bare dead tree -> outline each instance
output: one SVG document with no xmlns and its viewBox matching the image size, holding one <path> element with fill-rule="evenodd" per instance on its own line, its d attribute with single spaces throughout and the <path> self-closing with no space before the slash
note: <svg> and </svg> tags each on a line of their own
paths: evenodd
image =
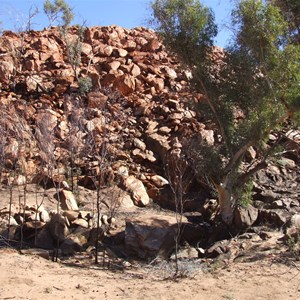
<svg viewBox="0 0 300 300">
<path fill-rule="evenodd" d="M 116 159 L 116 150 L 112 142 L 114 136 L 118 137 L 118 142 L 121 143 L 121 130 L 125 128 L 127 119 L 120 114 L 121 109 L 117 110 L 112 106 L 119 105 L 118 101 L 121 101 L 121 96 L 110 91 L 106 91 L 109 95 L 109 99 L 104 108 L 97 110 L 98 120 L 101 119 L 101 127 L 98 123 L 98 127 L 87 131 L 87 135 L 85 141 L 86 148 L 85 152 L 94 159 L 91 177 L 93 181 L 96 191 L 96 236 L 95 247 L 96 251 L 95 260 L 95 264 L 99 263 L 98 259 L 99 245 L 99 237 L 101 234 L 101 221 L 103 209 L 102 208 L 104 204 L 109 211 L 111 221 L 113 219 L 119 206 L 116 199 L 118 192 L 113 192 L 109 194 L 102 193 L 104 189 L 111 188 L 117 185 L 119 178 L 116 179 L 112 166 Z M 87 121 L 89 118 L 87 109 Z M 114 128 L 112 133 L 112 127 Z"/>
<path fill-rule="evenodd" d="M 174 276 L 178 276 L 179 272 L 178 253 L 182 234 L 183 230 L 183 216 L 185 205 L 188 199 L 186 195 L 192 181 L 193 176 L 190 169 L 187 161 L 184 157 L 180 148 L 171 150 L 169 153 L 167 153 L 164 166 L 165 170 L 166 177 L 169 183 L 170 188 L 173 194 L 175 209 L 176 227 L 174 235 L 175 249 L 175 272 Z"/>
<path fill-rule="evenodd" d="M 99 238 L 101 231 L 101 226 L 102 208 L 101 206 L 103 202 L 103 196 L 101 193 L 101 189 L 103 188 L 105 180 L 105 169 L 107 169 L 107 161 L 108 151 L 107 147 L 108 143 L 107 138 L 107 131 L 104 127 L 104 131 L 102 133 L 101 144 L 98 139 L 95 135 L 95 132 L 90 132 L 86 141 L 93 147 L 90 148 L 93 157 L 95 158 L 97 164 L 95 169 L 94 167 L 93 173 L 91 177 L 93 181 L 96 191 L 96 228 L 95 251 L 95 264 L 99 263 L 98 257 L 99 249 Z"/>
<path fill-rule="evenodd" d="M 23 247 L 23 243 L 24 239 L 23 231 L 26 214 L 25 212 L 27 203 L 27 187 L 29 180 L 29 176 L 27 166 L 27 160 L 30 155 L 33 142 L 34 144 L 34 139 L 31 130 L 27 124 L 26 119 L 22 116 L 18 116 L 16 122 L 18 130 L 21 134 L 18 137 L 19 148 L 18 151 L 17 170 L 21 177 L 21 182 L 18 182 L 17 185 L 21 184 L 23 188 L 22 196 L 23 198 L 23 205 L 22 203 L 23 211 L 23 222 L 21 223 L 21 227 L 20 234 L 21 232 L 20 249 L 24 248 Z"/>
<path fill-rule="evenodd" d="M 64 101 L 64 112 L 65 118 L 67 125 L 67 134 L 65 138 L 64 148 L 68 151 L 68 157 L 66 157 L 65 162 L 68 167 L 71 186 L 72 193 L 78 188 L 77 184 L 80 171 L 80 163 L 82 158 L 84 154 L 84 142 L 86 131 L 84 124 L 84 109 L 82 105 L 81 97 L 66 95 Z"/>
<path fill-rule="evenodd" d="M 28 31 L 32 30 L 33 21 L 32 23 L 32 21 L 35 16 L 39 14 L 39 11 L 37 6 L 35 5 L 31 5 L 28 12 L 26 28 L 25 30 Z"/>
<path fill-rule="evenodd" d="M 60 207 L 61 203 L 60 196 L 61 183 L 58 163 L 57 159 L 55 155 L 55 142 L 54 129 L 56 126 L 56 120 L 53 120 L 51 113 L 46 111 L 42 114 L 42 118 L 37 122 L 36 127 L 36 137 L 38 144 L 42 165 L 44 166 L 43 171 L 43 177 L 48 177 L 54 187 L 56 192 L 57 202 L 57 214 L 61 213 L 60 212 Z M 56 246 L 53 252 L 53 261 L 57 261 L 58 257 L 58 251 L 60 244 L 59 238 L 56 241 Z"/>
<path fill-rule="evenodd" d="M 31 131 L 24 117 L 15 108 L 13 104 L 10 104 L 6 106 L 2 105 L 0 115 L 0 131 L 3 135 L 0 142 L 1 152 L 0 158 L 1 162 L 1 179 L 4 170 L 6 173 L 7 183 L 9 190 L 9 195 L 8 238 L 10 235 L 10 222 L 12 214 L 13 192 L 13 188 L 16 183 L 18 186 L 18 175 L 23 175 L 25 179 L 23 183 L 23 192 L 22 194 L 24 199 L 23 206 L 23 211 L 25 211 L 27 190 L 27 174 L 26 170 L 28 153 L 30 153 L 30 149 L 33 142 Z M 20 231 L 21 235 L 21 239 L 20 248 L 23 244 L 23 223 L 25 218 L 23 218 Z"/>
</svg>

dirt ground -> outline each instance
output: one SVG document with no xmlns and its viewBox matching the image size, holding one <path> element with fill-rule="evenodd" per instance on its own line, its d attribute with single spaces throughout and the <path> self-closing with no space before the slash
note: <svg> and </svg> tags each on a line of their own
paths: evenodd
<svg viewBox="0 0 300 300">
<path fill-rule="evenodd" d="M 294 262 L 288 265 L 285 260 L 272 257 L 252 262 L 233 263 L 226 267 L 216 266 L 210 269 L 198 269 L 190 278 L 172 280 L 162 276 L 161 269 L 158 273 L 154 268 L 132 268 L 116 271 L 97 268 L 91 264 L 89 266 L 77 259 L 72 267 L 63 262 L 54 262 L 38 256 L 20 254 L 13 249 L 3 248 L 0 252 L 0 299 L 109 299 L 144 299 L 151 300 L 168 299 L 201 299 L 205 300 L 222 299 L 250 300 L 267 299 L 300 299 L 300 265 Z"/>
</svg>

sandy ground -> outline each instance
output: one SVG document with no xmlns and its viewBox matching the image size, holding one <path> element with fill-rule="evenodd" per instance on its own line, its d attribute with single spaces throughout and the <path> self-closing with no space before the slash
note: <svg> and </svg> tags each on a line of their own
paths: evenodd
<svg viewBox="0 0 300 300">
<path fill-rule="evenodd" d="M 293 263 L 289 265 L 282 260 L 277 261 L 272 258 L 246 263 L 233 263 L 228 267 L 216 267 L 205 271 L 200 269 L 190 278 L 171 280 L 159 275 L 154 269 L 136 268 L 130 268 L 120 271 L 106 270 L 82 263 L 78 260 L 74 266 L 69 266 L 62 262 L 55 263 L 38 256 L 20 254 L 13 249 L 0 249 L 0 299 L 108 299 L 141 299 L 154 300 L 164 299 L 168 300 L 175 299 L 201 299 L 205 300 L 220 299 L 236 300 L 281 299 L 300 299 L 300 265 Z"/>
</svg>

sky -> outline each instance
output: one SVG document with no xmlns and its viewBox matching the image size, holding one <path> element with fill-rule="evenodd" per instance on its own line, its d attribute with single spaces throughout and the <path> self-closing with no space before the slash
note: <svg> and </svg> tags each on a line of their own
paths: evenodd
<svg viewBox="0 0 300 300">
<path fill-rule="evenodd" d="M 106 26 L 115 24 L 129 29 L 140 26 L 149 27 L 147 23 L 147 19 L 150 15 L 150 11 L 149 7 L 151 0 L 65 0 L 73 9 L 75 16 L 73 24 L 83 24 L 84 21 L 86 26 Z M 44 0 L 0 0 L 0 20 L 2 29 L 6 30 L 21 31 L 25 29 L 28 18 L 28 14 L 31 7 L 37 6 L 40 12 L 32 21 L 32 29 L 41 30 L 49 25 L 48 19 L 43 12 L 43 6 Z M 230 0 L 202 0 L 203 4 L 210 7 L 214 10 L 217 23 L 219 27 L 219 34 L 215 43 L 220 46 L 224 47 L 230 38 L 230 32 L 226 29 L 226 25 L 230 20 L 230 10 L 232 5 Z"/>
</svg>

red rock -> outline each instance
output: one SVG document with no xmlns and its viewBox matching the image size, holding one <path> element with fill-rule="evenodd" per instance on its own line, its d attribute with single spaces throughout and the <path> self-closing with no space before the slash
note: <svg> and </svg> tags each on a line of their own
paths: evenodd
<svg viewBox="0 0 300 300">
<path fill-rule="evenodd" d="M 148 148 L 152 150 L 159 158 L 162 161 L 164 161 L 166 153 L 170 148 L 169 142 L 168 140 L 168 136 L 163 136 L 156 133 L 154 133 L 147 136 L 147 144 Z"/>
<path fill-rule="evenodd" d="M 169 184 L 168 180 L 159 175 L 154 175 L 150 177 L 150 180 L 156 185 L 154 186 L 161 187 L 162 187 L 168 184 Z"/>
<path fill-rule="evenodd" d="M 86 43 L 81 43 L 81 53 L 86 56 L 90 56 L 93 52 L 92 46 L 90 44 Z"/>
<path fill-rule="evenodd" d="M 156 91 L 162 91 L 164 88 L 164 79 L 162 78 L 154 77 L 153 75 L 149 74 L 146 79 L 149 84 L 154 87 Z"/>
<path fill-rule="evenodd" d="M 36 122 L 38 127 L 41 128 L 46 128 L 48 132 L 50 132 L 55 128 L 57 124 L 57 120 L 58 120 L 56 115 L 49 111 L 45 112 L 39 112 L 36 117 Z"/>
<path fill-rule="evenodd" d="M 137 45 L 142 46 L 143 46 L 147 45 L 148 41 L 143 37 L 137 37 L 135 40 L 137 44 Z"/>
<path fill-rule="evenodd" d="M 5 82 L 3 81 L 9 80 L 13 73 L 15 68 L 14 62 L 13 62 L 12 58 L 5 58 L 8 60 L 0 61 L 0 82 Z"/>
<path fill-rule="evenodd" d="M 128 51 L 124 49 L 118 49 L 118 53 L 120 57 L 126 57 L 128 55 Z"/>
<path fill-rule="evenodd" d="M 133 51 L 135 50 L 137 45 L 135 41 L 126 39 L 122 39 L 121 42 L 123 46 L 124 49 L 128 51 Z"/>
<path fill-rule="evenodd" d="M 146 46 L 145 44 L 144 50 L 147 51 L 154 52 L 158 50 L 162 47 L 162 44 L 156 39 L 152 39 Z"/>
<path fill-rule="evenodd" d="M 164 69 L 166 73 L 167 76 L 172 79 L 176 79 L 177 78 L 177 74 L 175 70 L 167 66 L 165 66 Z"/>
<path fill-rule="evenodd" d="M 123 75 L 118 77 L 114 82 L 114 88 L 118 90 L 123 96 L 126 96 L 134 92 L 135 90 L 135 81 L 134 77 L 127 74 L 125 74 Z"/>
<path fill-rule="evenodd" d="M 117 76 L 114 74 L 107 74 L 103 76 L 101 82 L 101 86 L 106 87 L 108 87 L 115 82 Z"/>
<path fill-rule="evenodd" d="M 91 108 L 96 108 L 101 109 L 105 108 L 106 103 L 108 99 L 108 96 L 105 95 L 101 92 L 90 92 L 87 97 L 88 97 L 88 106 Z"/>
<path fill-rule="evenodd" d="M 77 202 L 74 195 L 71 191 L 63 190 L 62 189 L 55 197 L 60 203 L 62 209 L 65 210 L 78 210 L 78 207 Z"/>
<path fill-rule="evenodd" d="M 111 70 L 115 71 L 118 70 L 119 66 L 120 68 L 121 63 L 118 61 L 115 60 L 111 62 L 107 64 L 106 63 L 106 68 L 108 71 Z"/>
<path fill-rule="evenodd" d="M 37 91 L 42 88 L 44 90 L 46 89 L 43 86 L 43 79 L 38 75 L 31 75 L 33 76 L 28 76 L 26 79 L 26 83 L 27 91 L 29 92 L 33 92 Z"/>
<path fill-rule="evenodd" d="M 96 47 L 94 51 L 96 55 L 97 55 L 97 54 L 101 56 L 108 57 L 112 55 L 113 51 L 113 47 L 109 46 L 111 45 L 100 44 L 100 45 Z"/>
<path fill-rule="evenodd" d="M 133 145 L 143 151 L 147 150 L 146 149 L 146 144 L 144 142 L 137 138 L 134 138 L 133 143 Z"/>
</svg>

